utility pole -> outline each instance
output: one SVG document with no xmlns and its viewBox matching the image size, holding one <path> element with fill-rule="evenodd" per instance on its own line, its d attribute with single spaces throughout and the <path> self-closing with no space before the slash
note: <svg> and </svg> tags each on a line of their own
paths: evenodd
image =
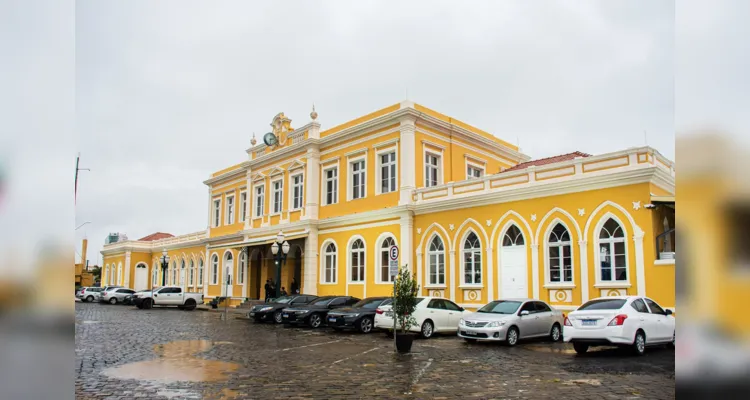
<svg viewBox="0 0 750 400">
<path fill-rule="evenodd" d="M 91 171 L 87 168 L 79 168 L 80 160 L 80 152 L 79 152 L 76 159 L 75 177 L 74 186 L 74 203 L 76 203 L 77 199 L 77 192 L 78 172 L 81 170 Z"/>
</svg>

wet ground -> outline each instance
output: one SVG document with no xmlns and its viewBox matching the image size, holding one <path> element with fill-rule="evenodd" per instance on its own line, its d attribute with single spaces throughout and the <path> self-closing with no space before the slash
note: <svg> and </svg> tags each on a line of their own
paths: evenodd
<svg viewBox="0 0 750 400">
<path fill-rule="evenodd" d="M 651 348 L 644 357 L 632 357 L 626 351 L 607 349 L 577 357 L 568 345 L 536 341 L 510 348 L 493 343 L 467 344 L 453 335 L 415 341 L 411 355 L 395 355 L 392 341 L 381 334 L 338 333 L 327 329 L 313 330 L 254 323 L 231 314 L 228 320 L 222 320 L 219 313 L 170 309 L 139 310 L 133 307 L 76 303 L 76 399 L 290 399 L 313 398 L 338 399 L 377 398 L 480 398 L 539 398 L 619 398 L 667 399 L 675 397 L 674 350 Z"/>
</svg>

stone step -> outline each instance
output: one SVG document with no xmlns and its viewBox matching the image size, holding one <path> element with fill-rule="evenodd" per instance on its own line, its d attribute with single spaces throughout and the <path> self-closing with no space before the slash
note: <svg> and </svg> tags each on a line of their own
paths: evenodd
<svg viewBox="0 0 750 400">
<path fill-rule="evenodd" d="M 263 304 L 266 302 L 263 300 L 247 300 L 238 306 L 237 308 L 247 309 L 251 308 L 256 305 Z"/>
</svg>

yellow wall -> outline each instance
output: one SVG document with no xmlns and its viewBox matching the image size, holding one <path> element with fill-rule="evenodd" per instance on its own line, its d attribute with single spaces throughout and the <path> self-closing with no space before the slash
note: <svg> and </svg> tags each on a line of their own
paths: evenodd
<svg viewBox="0 0 750 400">
<path fill-rule="evenodd" d="M 241 219 L 240 196 L 240 192 L 245 191 L 247 180 L 243 178 L 233 183 L 216 189 L 212 188 L 211 205 L 211 237 L 221 236 L 236 233 L 244 229 L 244 223 Z M 226 206 L 227 196 L 234 196 L 234 223 L 229 225 L 225 225 L 226 211 Z M 217 199 L 221 199 L 220 218 L 220 225 L 214 228 L 213 209 L 213 201 Z M 248 202 L 249 200 L 249 191 L 248 193 Z"/>
</svg>

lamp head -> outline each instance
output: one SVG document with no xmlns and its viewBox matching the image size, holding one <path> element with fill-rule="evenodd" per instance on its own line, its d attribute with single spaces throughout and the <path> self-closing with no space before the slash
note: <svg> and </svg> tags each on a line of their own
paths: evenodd
<svg viewBox="0 0 750 400">
<path fill-rule="evenodd" d="M 284 242 L 285 234 L 284 236 L 283 231 L 280 231 L 277 236 L 276 242 L 278 243 L 282 243 Z"/>
<path fill-rule="evenodd" d="M 288 254 L 290 250 L 290 246 L 288 242 L 289 241 L 284 241 L 282 247 L 283 254 Z"/>
<path fill-rule="evenodd" d="M 271 247 L 272 253 L 273 255 L 277 255 L 279 250 L 279 246 L 277 242 L 273 243 Z"/>
</svg>

